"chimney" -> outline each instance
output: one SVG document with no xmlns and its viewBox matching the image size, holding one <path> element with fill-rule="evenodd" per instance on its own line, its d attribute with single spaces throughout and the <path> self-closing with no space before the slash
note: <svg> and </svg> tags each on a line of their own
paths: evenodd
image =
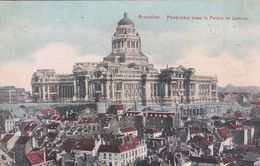
<svg viewBox="0 0 260 166">
<path fill-rule="evenodd" d="M 124 137 L 120 139 L 122 140 L 121 143 L 123 146 L 124 142 Z"/>
<path fill-rule="evenodd" d="M 189 126 L 187 129 L 187 141 L 189 141 L 191 137 L 190 130 Z"/>
<path fill-rule="evenodd" d="M 34 137 L 32 137 L 32 147 L 35 148 L 36 148 L 36 143 L 37 145 L 36 138 Z"/>
<path fill-rule="evenodd" d="M 104 145 L 104 141 L 102 137 L 100 138 L 101 140 L 101 145 Z"/>
<path fill-rule="evenodd" d="M 43 157 L 44 161 L 48 160 L 46 159 L 47 155 L 46 157 L 46 152 L 44 148 L 43 155 Z"/>
</svg>

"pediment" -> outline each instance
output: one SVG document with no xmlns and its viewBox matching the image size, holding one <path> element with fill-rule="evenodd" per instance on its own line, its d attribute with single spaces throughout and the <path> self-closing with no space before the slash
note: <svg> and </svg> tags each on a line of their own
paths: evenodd
<svg viewBox="0 0 260 166">
<path fill-rule="evenodd" d="M 180 65 L 176 68 L 180 70 L 186 70 L 184 69 L 186 68 L 181 65 Z"/>
<path fill-rule="evenodd" d="M 73 69 L 73 73 L 78 73 L 87 72 L 85 68 L 82 66 L 78 66 Z"/>
</svg>

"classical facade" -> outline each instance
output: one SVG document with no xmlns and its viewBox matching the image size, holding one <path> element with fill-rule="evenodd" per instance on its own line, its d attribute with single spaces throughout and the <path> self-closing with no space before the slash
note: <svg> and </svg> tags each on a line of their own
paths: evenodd
<svg viewBox="0 0 260 166">
<path fill-rule="evenodd" d="M 183 66 L 175 67 L 168 67 L 158 72 L 154 65 L 149 63 L 147 56 L 142 53 L 141 46 L 141 40 L 140 36 L 135 30 L 134 23 L 128 17 L 126 12 L 124 18 L 119 21 L 115 32 L 112 38 L 112 51 L 108 56 L 104 57 L 102 62 L 86 62 L 76 63 L 73 68 L 73 73 L 68 75 L 62 75 L 56 74 L 54 70 L 48 69 L 42 69 L 38 70 L 33 74 L 31 82 L 33 99 L 36 102 L 67 101 L 65 100 L 78 101 L 108 101 L 112 103 L 128 104 L 137 103 L 145 105 L 174 105 L 180 103 L 205 102 L 217 101 L 217 94 L 216 90 L 217 84 L 217 77 L 197 76 L 193 68 L 184 68 Z"/>
</svg>

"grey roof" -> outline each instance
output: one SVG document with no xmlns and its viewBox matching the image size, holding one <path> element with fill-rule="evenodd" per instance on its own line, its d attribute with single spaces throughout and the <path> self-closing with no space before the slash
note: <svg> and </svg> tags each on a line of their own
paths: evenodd
<svg viewBox="0 0 260 166">
<path fill-rule="evenodd" d="M 128 16 L 126 12 L 124 14 L 124 18 L 122 19 L 118 22 L 118 26 L 123 25 L 132 25 L 130 24 L 134 25 L 133 21 L 130 19 L 129 20 Z"/>
</svg>

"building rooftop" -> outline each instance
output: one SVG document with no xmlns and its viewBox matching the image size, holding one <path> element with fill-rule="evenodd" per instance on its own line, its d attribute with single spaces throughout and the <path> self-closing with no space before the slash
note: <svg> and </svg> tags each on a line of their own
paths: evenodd
<svg viewBox="0 0 260 166">
<path fill-rule="evenodd" d="M 16 142 L 18 144 L 26 144 L 30 139 L 30 137 L 24 136 L 20 136 Z"/>
<path fill-rule="evenodd" d="M 95 145 L 95 139 L 89 138 L 83 138 L 77 139 L 73 138 L 69 138 L 67 139 L 63 142 L 62 147 L 65 150 L 75 150 L 88 151 L 92 151 L 94 149 Z"/>
<path fill-rule="evenodd" d="M 123 133 L 131 132 L 136 131 L 138 131 L 133 127 L 125 127 L 127 128 L 122 128 L 119 130 Z"/>
<path fill-rule="evenodd" d="M 15 135 L 13 134 L 11 134 L 7 133 L 1 140 L 1 142 L 6 143 Z"/>
<path fill-rule="evenodd" d="M 139 139 L 136 137 L 129 137 L 127 136 L 123 138 L 124 142 L 123 140 L 122 144 L 116 145 L 101 145 L 99 148 L 99 152 L 104 152 L 119 153 L 127 151 L 134 149 L 138 146 Z"/>
<path fill-rule="evenodd" d="M 133 21 L 132 20 L 128 18 L 128 15 L 125 11 L 124 16 L 125 17 L 118 22 L 118 26 L 123 25 L 134 25 Z"/>
<path fill-rule="evenodd" d="M 44 152 L 39 150 L 39 151 L 25 153 L 25 155 L 31 165 L 34 165 L 39 164 L 43 162 L 44 162 Z"/>
</svg>

